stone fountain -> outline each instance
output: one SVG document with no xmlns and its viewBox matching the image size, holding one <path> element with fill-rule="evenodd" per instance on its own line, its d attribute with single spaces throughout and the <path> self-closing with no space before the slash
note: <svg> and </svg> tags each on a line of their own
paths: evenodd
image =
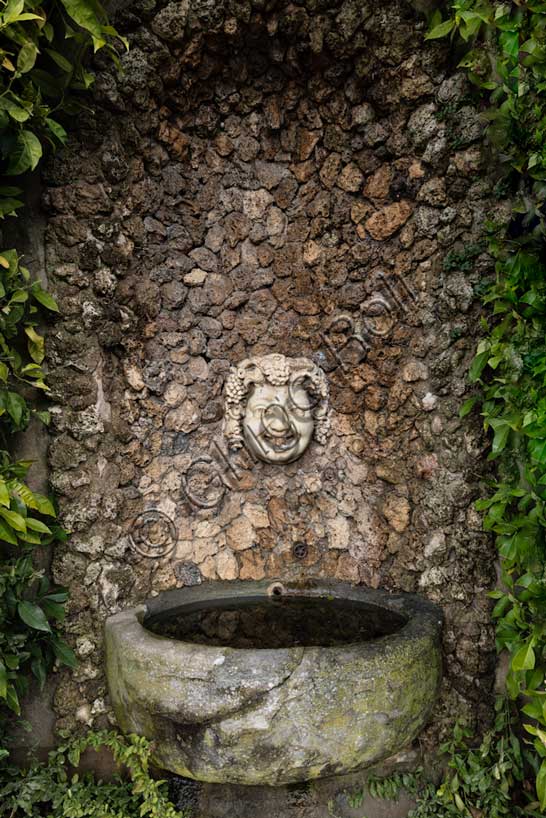
<svg viewBox="0 0 546 818">
<path fill-rule="evenodd" d="M 122 730 L 142 734 L 153 741 L 156 764 L 182 776 L 208 782 L 254 785 L 281 785 L 352 772 L 390 756 L 416 737 L 426 722 L 437 695 L 441 674 L 440 635 L 442 615 L 438 606 L 409 594 L 396 594 L 323 579 L 300 581 L 218 582 L 161 592 L 141 605 L 111 616 L 106 622 L 106 662 L 111 701 Z M 313 438 L 324 445 L 330 428 L 328 383 L 324 372 L 309 359 L 274 354 L 245 360 L 231 370 L 226 385 L 224 433 L 231 448 L 245 448 L 255 458 L 272 465 L 290 463 L 302 456 Z"/>
<path fill-rule="evenodd" d="M 440 608 L 413 595 L 387 593 L 343 583 L 320 581 L 300 585 L 266 581 L 214 583 L 166 592 L 135 608 L 113 615 L 106 624 L 106 654 L 110 695 L 121 729 L 142 734 L 153 740 L 157 765 L 183 776 L 209 782 L 279 785 L 352 772 L 394 754 L 421 731 L 436 699 L 441 673 L 439 638 L 442 618 Z"/>
</svg>

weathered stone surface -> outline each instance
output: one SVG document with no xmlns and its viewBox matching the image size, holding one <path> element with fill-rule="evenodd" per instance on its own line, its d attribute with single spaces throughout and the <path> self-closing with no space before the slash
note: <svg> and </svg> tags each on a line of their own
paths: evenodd
<svg viewBox="0 0 546 818">
<path fill-rule="evenodd" d="M 204 283 L 207 276 L 207 272 L 199 268 L 194 268 L 192 271 L 184 276 L 184 283 L 189 286 L 198 286 Z"/>
<path fill-rule="evenodd" d="M 259 650 L 195 644 L 152 634 L 145 627 L 147 621 L 176 608 L 179 616 L 185 604 L 209 605 L 216 599 L 267 598 L 269 582 L 200 585 L 165 594 L 141 607 L 112 616 L 106 624 L 106 658 L 110 694 L 119 724 L 125 731 L 141 733 L 153 741 L 155 759 L 159 766 L 184 776 L 210 782 L 277 785 L 355 771 L 388 756 L 405 745 L 419 732 L 430 712 L 439 688 L 441 665 L 439 642 L 441 615 L 440 609 L 413 596 L 391 595 L 343 584 L 325 583 L 314 590 L 325 599 L 349 599 L 380 607 L 385 616 L 394 611 L 407 623 L 380 640 L 328 647 L 301 646 Z M 280 586 L 284 595 L 298 594 L 297 586 Z"/>
<path fill-rule="evenodd" d="M 405 382 L 413 382 L 427 379 L 429 374 L 427 367 L 422 361 L 409 361 L 404 367 L 402 371 L 402 376 Z"/>
<path fill-rule="evenodd" d="M 409 218 L 413 209 L 411 204 L 405 200 L 388 205 L 368 218 L 365 225 L 368 232 L 376 241 L 384 241 L 394 234 Z"/>
<path fill-rule="evenodd" d="M 309 158 L 320 138 L 320 134 L 310 131 L 306 129 L 302 129 L 299 134 L 298 140 L 297 159 L 302 162 Z"/>
<path fill-rule="evenodd" d="M 273 200 L 272 196 L 267 191 L 262 189 L 262 190 L 244 192 L 243 197 L 243 213 L 252 220 L 262 218 L 266 209 Z"/>
<path fill-rule="evenodd" d="M 412 137 L 414 144 L 418 147 L 424 147 L 437 133 L 441 127 L 436 117 L 436 108 L 434 103 L 427 103 L 414 111 L 409 120 L 408 125 L 408 129 Z"/>
<path fill-rule="evenodd" d="M 399 496 L 395 494 L 390 494 L 386 499 L 383 508 L 383 512 L 389 523 L 396 532 L 400 533 L 406 530 L 409 524 L 410 507 L 407 498 Z"/>
<path fill-rule="evenodd" d="M 364 188 L 364 195 L 372 199 L 383 199 L 387 198 L 392 180 L 393 174 L 391 167 L 388 165 L 382 165 L 368 179 Z"/>
<path fill-rule="evenodd" d="M 354 107 L 352 113 L 352 119 L 353 125 L 360 127 L 364 127 L 374 120 L 375 114 L 372 106 L 367 102 L 363 102 L 363 103 Z"/>
<path fill-rule="evenodd" d="M 177 2 L 171 2 L 156 15 L 152 22 L 152 30 L 161 38 L 168 41 L 177 42 L 181 42 L 184 38 L 190 6 L 190 0 L 177 0 Z"/>
<path fill-rule="evenodd" d="M 337 180 L 337 185 L 345 191 L 356 192 L 361 188 L 364 176 L 358 167 L 354 163 L 350 163 L 343 168 Z"/>
<path fill-rule="evenodd" d="M 328 525 L 329 547 L 336 549 L 346 549 L 349 547 L 350 531 L 349 521 L 343 517 L 338 517 L 335 519 L 329 521 Z"/>
<path fill-rule="evenodd" d="M 327 157 L 322 166 L 319 173 L 322 183 L 329 189 L 331 189 L 335 183 L 341 164 L 341 155 L 333 153 Z"/>
<path fill-rule="evenodd" d="M 273 162 L 268 162 L 259 160 L 261 161 L 256 161 L 255 167 L 258 180 L 269 190 L 270 190 L 278 186 L 282 180 L 287 178 L 289 171 L 281 164 Z"/>
<path fill-rule="evenodd" d="M 254 530 L 250 519 L 246 516 L 240 516 L 231 523 L 226 532 L 227 540 L 228 545 L 235 551 L 241 551 L 249 548 L 254 545 Z"/>
</svg>

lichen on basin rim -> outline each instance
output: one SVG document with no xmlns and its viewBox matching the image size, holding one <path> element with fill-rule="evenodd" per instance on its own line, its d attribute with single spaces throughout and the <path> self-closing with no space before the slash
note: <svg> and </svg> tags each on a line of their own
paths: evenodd
<svg viewBox="0 0 546 818">
<path fill-rule="evenodd" d="M 201 781 L 255 785 L 278 785 L 351 772 L 390 756 L 416 737 L 425 724 L 437 696 L 441 673 L 440 637 L 442 617 L 439 607 L 411 594 L 393 594 L 344 583 L 318 581 L 302 585 L 277 583 L 279 595 L 272 594 L 273 582 L 216 582 L 165 592 L 139 606 L 111 616 L 106 623 L 106 659 L 110 696 L 122 730 L 142 734 L 154 741 L 156 763 L 163 768 Z"/>
</svg>

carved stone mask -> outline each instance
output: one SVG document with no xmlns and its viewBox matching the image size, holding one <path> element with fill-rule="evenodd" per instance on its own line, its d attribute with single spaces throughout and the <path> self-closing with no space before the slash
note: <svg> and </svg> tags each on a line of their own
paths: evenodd
<svg viewBox="0 0 546 818">
<path fill-rule="evenodd" d="M 311 441 L 314 425 L 314 421 L 311 402 L 307 393 L 301 386 L 274 386 L 270 384 L 255 385 L 247 402 L 243 422 L 245 441 L 250 452 L 260 459 L 272 463 L 286 463 L 297 459 L 305 450 Z"/>
<path fill-rule="evenodd" d="M 240 448 L 244 445 L 252 455 L 265 462 L 279 464 L 292 462 L 301 456 L 308 446 L 313 436 L 321 443 L 325 443 L 329 430 L 328 403 L 328 385 L 323 372 L 308 359 L 291 359 L 276 354 L 258 358 L 247 359 L 231 372 L 226 385 L 226 401 L 225 434 L 232 448 Z"/>
</svg>

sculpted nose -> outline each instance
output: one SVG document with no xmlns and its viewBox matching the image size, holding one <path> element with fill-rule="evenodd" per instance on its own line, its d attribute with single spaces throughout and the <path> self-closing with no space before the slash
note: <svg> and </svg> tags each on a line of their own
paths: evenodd
<svg viewBox="0 0 546 818">
<path fill-rule="evenodd" d="M 290 427 L 289 419 L 285 410 L 279 406 L 270 406 L 265 414 L 265 425 L 270 432 L 279 434 L 288 431 Z"/>
</svg>

